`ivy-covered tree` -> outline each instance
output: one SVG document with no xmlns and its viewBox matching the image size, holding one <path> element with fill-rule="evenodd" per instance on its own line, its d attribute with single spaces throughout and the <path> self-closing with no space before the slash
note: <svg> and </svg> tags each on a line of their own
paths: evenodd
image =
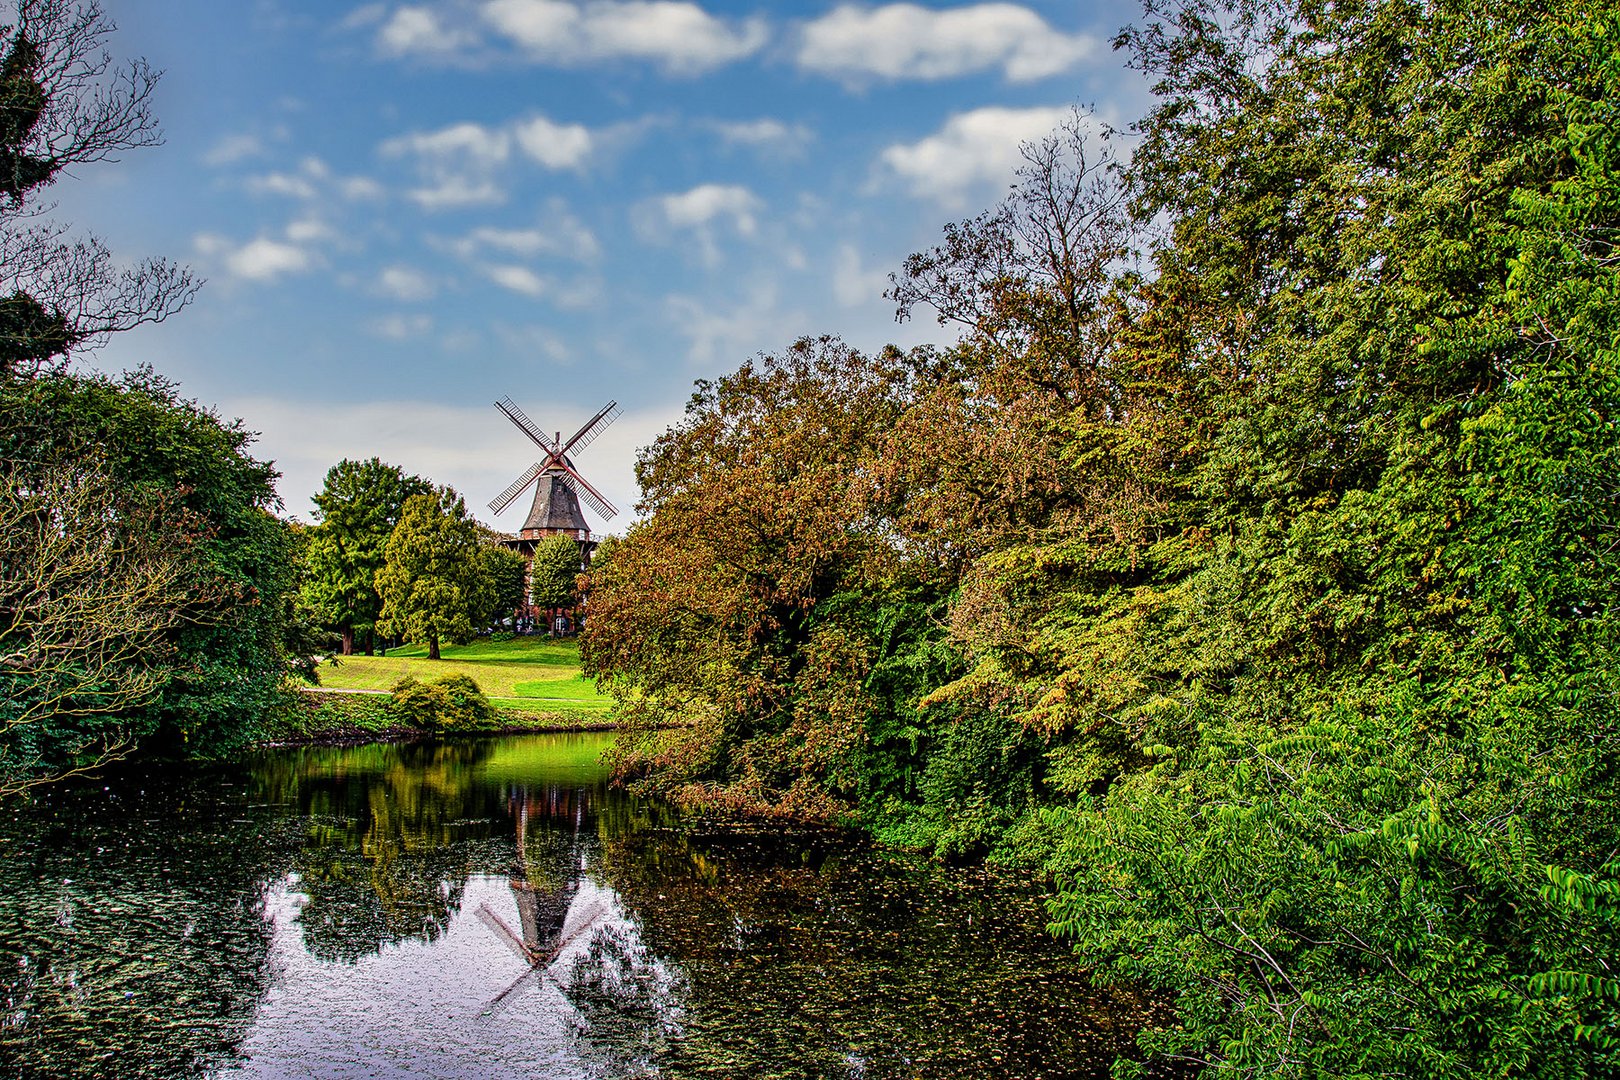
<svg viewBox="0 0 1620 1080">
<path fill-rule="evenodd" d="M 17 0 L 14 21 L 0 28 L 0 376 L 30 376 L 62 367 L 74 349 L 92 346 L 112 333 L 163 319 L 189 302 L 198 286 L 188 270 L 158 259 L 121 266 L 95 237 L 73 238 L 62 224 L 42 219 L 36 196 L 69 169 L 115 158 L 126 150 L 157 145 L 162 139 L 149 105 L 159 75 L 142 60 L 116 67 L 104 45 L 115 28 L 94 0 Z"/>
<path fill-rule="evenodd" d="M 343 460 L 327 471 L 322 491 L 313 497 L 320 523 L 309 531 L 304 560 L 303 599 L 319 620 L 342 634 L 342 655 L 353 653 L 357 633 L 364 634 L 368 654 L 373 646 L 372 630 L 382 606 L 375 579 L 385 560 L 385 547 L 409 497 L 433 492 L 432 483 L 373 457 L 365 461 Z"/>
<path fill-rule="evenodd" d="M 399 520 L 385 545 L 385 563 L 376 575 L 376 587 L 383 603 L 376 623 L 383 632 L 428 644 L 430 659 L 440 659 L 440 641 L 462 644 L 470 641 L 475 631 L 474 621 L 486 604 L 487 586 L 482 575 L 481 546 L 477 526 L 468 515 L 462 498 L 449 488 L 440 488 L 435 494 L 414 494 L 405 501 Z"/>
</svg>

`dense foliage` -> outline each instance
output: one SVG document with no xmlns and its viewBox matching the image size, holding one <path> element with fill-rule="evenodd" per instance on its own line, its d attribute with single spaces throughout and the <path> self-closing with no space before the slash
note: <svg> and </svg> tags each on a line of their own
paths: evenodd
<svg viewBox="0 0 1620 1080">
<path fill-rule="evenodd" d="M 1082 118 L 1028 151 L 1019 184 L 1002 208 L 949 228 L 940 247 L 909 260 L 893 291 L 903 313 L 924 307 L 963 329 L 953 350 L 863 358 L 833 342 L 806 342 L 698 390 L 686 417 L 641 458 L 645 519 L 594 572 L 587 654 L 635 727 L 617 750 L 620 773 L 683 796 L 802 814 L 855 814 L 893 838 L 1040 862 L 1055 879 L 1054 926 L 1107 977 L 1159 985 L 1178 995 L 1179 1025 L 1142 1036 L 1158 1054 L 1244 1076 L 1601 1076 L 1620 1068 L 1620 907 L 1616 588 L 1620 583 L 1620 329 L 1614 321 L 1620 18 L 1582 4 L 1196 1 L 1149 6 L 1117 43 L 1157 84 L 1123 167 Z"/>
<path fill-rule="evenodd" d="M 389 701 L 390 712 L 397 721 L 415 729 L 446 732 L 467 732 L 495 726 L 498 714 L 474 680 L 464 674 L 452 674 L 426 682 L 407 676 L 393 687 Z"/>
<path fill-rule="evenodd" d="M 412 495 L 404 503 L 398 523 L 390 534 L 384 550 L 385 562 L 374 578 L 382 603 L 376 624 L 384 632 L 409 641 L 426 641 L 431 659 L 440 659 L 440 641 L 462 644 L 470 641 L 478 624 L 491 607 L 490 583 L 484 576 L 480 533 L 460 496 L 447 487 L 433 493 Z"/>
<path fill-rule="evenodd" d="M 566 534 L 558 534 L 538 542 L 530 565 L 529 595 L 533 604 L 543 608 L 570 608 L 578 599 L 577 579 L 582 569 L 580 543 Z"/>
<path fill-rule="evenodd" d="M 322 491 L 314 496 L 320 523 L 308 531 L 300 595 L 317 619 L 341 633 L 343 655 L 352 654 L 357 634 L 364 634 L 368 653 L 372 646 L 372 632 L 382 605 L 374 580 L 385 561 L 384 548 L 406 501 L 412 495 L 433 493 L 433 484 L 374 457 L 366 461 L 343 460 L 327 471 Z"/>
<path fill-rule="evenodd" d="M 210 757 L 231 751 L 249 737 L 300 658 L 290 646 L 286 599 L 293 586 L 292 531 L 272 514 L 274 470 L 246 453 L 251 433 L 178 396 L 174 386 L 145 369 L 116 379 L 64 375 L 0 382 L 0 457 L 7 471 L 3 508 L 9 523 L 0 538 L 0 599 L 5 611 L 1 633 L 5 764 L 14 775 L 39 766 L 58 770 L 139 742 Z"/>
</svg>

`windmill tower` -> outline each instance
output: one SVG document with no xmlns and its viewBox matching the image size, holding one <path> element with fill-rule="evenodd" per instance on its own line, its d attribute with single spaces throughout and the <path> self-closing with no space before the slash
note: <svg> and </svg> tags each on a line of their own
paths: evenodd
<svg viewBox="0 0 1620 1080">
<path fill-rule="evenodd" d="M 535 487 L 531 508 L 516 537 L 506 542 L 531 562 L 538 544 L 555 535 L 566 535 L 580 543 L 581 568 L 588 564 L 595 542 L 580 505 L 582 499 L 604 521 L 615 517 L 618 509 L 579 474 L 568 454 L 584 449 L 622 413 L 616 401 L 611 401 L 565 442 L 559 433 L 549 438 L 507 397 L 496 403 L 496 407 L 536 445 L 544 455 L 489 504 L 490 511 L 499 515 L 533 483 Z"/>
</svg>

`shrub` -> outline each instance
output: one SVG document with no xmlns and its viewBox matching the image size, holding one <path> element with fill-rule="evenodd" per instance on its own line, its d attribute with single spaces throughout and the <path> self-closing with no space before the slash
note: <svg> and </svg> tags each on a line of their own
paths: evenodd
<svg viewBox="0 0 1620 1080">
<path fill-rule="evenodd" d="M 498 715 L 474 680 L 465 675 L 451 674 L 429 682 L 422 682 L 408 675 L 393 687 L 390 705 L 393 713 L 399 721 L 410 726 L 431 731 L 470 731 L 493 726 Z"/>
</svg>

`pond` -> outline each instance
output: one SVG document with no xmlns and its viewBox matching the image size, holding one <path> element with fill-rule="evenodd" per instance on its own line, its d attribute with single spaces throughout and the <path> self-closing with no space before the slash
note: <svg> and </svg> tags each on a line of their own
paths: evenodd
<svg viewBox="0 0 1620 1080">
<path fill-rule="evenodd" d="M 1102 1077 L 1143 1021 L 1140 1002 L 1097 990 L 1060 944 L 1043 935 L 1038 896 L 1015 883 L 874 850 L 847 833 L 768 830 L 693 820 L 609 786 L 597 759 L 609 735 L 545 735 L 472 741 L 277 751 L 231 769 L 127 770 L 91 783 L 64 784 L 0 813 L 0 1074 L 74 1077 Z"/>
</svg>

